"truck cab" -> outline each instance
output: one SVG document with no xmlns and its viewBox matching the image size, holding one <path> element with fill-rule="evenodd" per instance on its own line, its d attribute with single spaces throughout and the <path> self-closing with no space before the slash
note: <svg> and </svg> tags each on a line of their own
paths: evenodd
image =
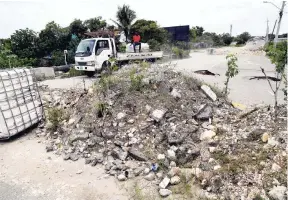
<svg viewBox="0 0 288 200">
<path fill-rule="evenodd" d="M 75 55 L 75 69 L 80 71 L 84 71 L 87 76 L 91 77 L 97 72 L 108 66 L 109 62 L 108 63 L 109 58 L 115 58 L 119 62 L 130 60 L 152 60 L 159 59 L 163 57 L 163 51 L 149 52 L 149 44 L 142 43 L 145 48 L 141 48 L 141 52 L 134 53 L 133 46 L 126 44 L 126 53 L 117 53 L 115 42 L 114 38 L 88 38 L 90 39 L 85 39 L 80 42 L 77 48 Z"/>
<path fill-rule="evenodd" d="M 103 65 L 106 65 L 106 61 L 108 61 L 110 57 L 116 57 L 116 50 L 115 43 L 114 39 L 110 38 L 89 38 L 91 39 L 86 39 L 81 41 L 78 46 L 75 55 L 75 69 L 78 70 L 85 71 L 85 72 L 88 76 L 92 76 L 94 75 L 96 71 L 98 71 L 102 69 Z"/>
</svg>

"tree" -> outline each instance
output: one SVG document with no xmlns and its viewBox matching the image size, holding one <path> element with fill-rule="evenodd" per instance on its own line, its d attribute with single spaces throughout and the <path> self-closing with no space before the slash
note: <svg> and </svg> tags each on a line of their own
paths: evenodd
<svg viewBox="0 0 288 200">
<path fill-rule="evenodd" d="M 50 55 L 53 51 L 58 50 L 63 50 L 68 46 L 69 40 L 69 30 L 66 28 L 62 28 L 57 24 L 53 21 L 47 24 L 45 28 L 40 32 L 38 42 L 38 57 L 41 58 L 45 56 Z"/>
<path fill-rule="evenodd" d="M 94 32 L 105 28 L 107 24 L 105 20 L 102 20 L 102 17 L 95 17 L 97 18 L 92 18 L 85 21 L 84 22 L 84 26 L 89 29 L 90 29 L 91 32 Z"/>
<path fill-rule="evenodd" d="M 237 36 L 236 39 L 237 44 L 246 44 L 247 41 L 252 38 L 250 34 L 247 32 L 243 32 L 243 33 Z"/>
<path fill-rule="evenodd" d="M 156 21 L 141 19 L 139 20 L 138 20 L 132 25 L 131 30 L 132 33 L 137 32 L 141 35 L 141 41 L 145 43 L 152 39 L 156 41 L 161 44 L 162 44 L 165 42 L 166 42 L 168 36 L 167 31 L 159 26 L 156 22 Z"/>
<path fill-rule="evenodd" d="M 234 54 L 230 54 L 226 56 L 228 68 L 225 74 L 226 77 L 225 88 L 224 94 L 227 95 L 228 93 L 228 86 L 230 79 L 231 78 L 232 78 L 238 74 L 239 72 L 237 63 L 236 63 L 238 59 L 237 58 Z"/>
<path fill-rule="evenodd" d="M 70 34 L 73 34 L 77 35 L 78 38 L 82 38 L 84 37 L 84 33 L 87 31 L 87 27 L 84 24 L 80 19 L 76 19 L 72 22 L 71 22 L 69 26 Z"/>
<path fill-rule="evenodd" d="M 221 38 L 224 44 L 228 46 L 229 45 L 233 42 L 233 37 L 229 35 L 231 34 L 226 33 L 227 34 L 222 34 Z"/>
<path fill-rule="evenodd" d="M 36 47 L 37 36 L 36 34 L 33 30 L 26 28 L 28 29 L 21 29 L 12 34 L 11 39 L 11 49 L 14 54 L 21 58 L 34 58 L 36 55 L 36 51 L 35 53 Z"/>
<path fill-rule="evenodd" d="M 116 21 L 113 20 L 113 21 L 118 27 L 120 29 L 125 32 L 124 33 L 126 38 L 126 43 L 128 40 L 128 36 L 129 38 L 131 26 L 133 22 L 136 18 L 136 14 L 134 10 L 130 9 L 130 6 L 124 4 L 121 8 L 119 5 L 116 15 Z"/>
<path fill-rule="evenodd" d="M 201 37 L 203 35 L 204 31 L 205 31 L 203 27 L 199 26 L 194 27 L 191 29 L 194 29 L 196 33 L 197 38 L 198 37 Z"/>
<path fill-rule="evenodd" d="M 286 101 L 287 99 L 287 49 L 287 40 L 283 42 L 277 43 L 276 48 L 273 47 L 273 42 L 271 42 L 267 45 L 265 50 L 272 63 L 275 64 L 276 78 L 277 78 L 281 81 L 276 81 L 274 88 L 271 83 L 272 82 L 268 78 L 264 69 L 260 67 L 262 72 L 265 76 L 274 95 L 274 102 L 275 116 L 275 120 L 277 119 L 278 111 L 278 92 L 281 85 L 282 81 L 284 81 L 284 86 L 283 90 L 285 98 Z"/>
</svg>

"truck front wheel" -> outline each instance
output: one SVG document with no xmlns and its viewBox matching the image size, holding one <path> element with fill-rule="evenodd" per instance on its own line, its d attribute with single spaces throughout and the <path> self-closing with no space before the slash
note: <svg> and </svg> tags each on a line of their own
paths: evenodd
<svg viewBox="0 0 288 200">
<path fill-rule="evenodd" d="M 89 77 L 93 77 L 95 75 L 95 71 L 85 71 L 85 75 L 87 75 Z"/>
</svg>

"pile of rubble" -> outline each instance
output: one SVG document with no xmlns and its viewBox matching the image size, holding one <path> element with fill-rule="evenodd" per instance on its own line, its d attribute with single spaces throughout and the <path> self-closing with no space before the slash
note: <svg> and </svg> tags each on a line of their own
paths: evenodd
<svg viewBox="0 0 288 200">
<path fill-rule="evenodd" d="M 167 66 L 151 65 L 153 66 L 138 66 L 137 71 L 133 66 L 123 68 L 109 76 L 104 76 L 89 90 L 76 91 L 72 90 L 42 90 L 43 101 L 47 109 L 47 122 L 41 131 L 47 138 L 48 144 L 46 149 L 62 156 L 66 160 L 76 161 L 80 158 L 84 158 L 86 164 L 94 166 L 100 164 L 104 166 L 107 173 L 122 181 L 138 176 L 142 176 L 148 181 L 152 181 L 158 189 L 160 196 L 165 197 L 177 194 L 192 181 L 200 186 L 203 197 L 215 199 L 267 199 L 272 198 L 281 200 L 286 198 L 287 190 L 285 186 L 287 179 L 285 175 L 287 164 L 285 148 L 287 143 L 287 111 L 283 105 L 280 110 L 277 123 L 274 122 L 273 109 L 267 106 L 257 107 L 247 111 L 241 111 L 235 108 L 215 91 L 213 92 L 210 87 L 194 79 L 175 72 Z M 178 194 L 183 195 L 190 199 L 189 194 Z"/>
</svg>

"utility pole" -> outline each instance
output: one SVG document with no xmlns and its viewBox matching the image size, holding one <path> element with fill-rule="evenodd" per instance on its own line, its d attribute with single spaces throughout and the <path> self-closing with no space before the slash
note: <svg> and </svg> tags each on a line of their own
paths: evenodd
<svg viewBox="0 0 288 200">
<path fill-rule="evenodd" d="M 232 38 L 232 23 L 230 26 L 230 35 Z"/>
<path fill-rule="evenodd" d="M 284 9 L 286 3 L 284 0 L 282 3 L 281 11 L 280 9 L 279 15 L 279 19 L 276 33 L 274 41 L 274 47 L 276 47 L 276 43 L 278 42 L 278 37 L 280 29 L 281 23 L 282 18 Z"/>
<path fill-rule="evenodd" d="M 266 43 L 270 42 L 269 41 L 269 21 L 267 18 L 267 22 L 266 35 Z"/>
</svg>

